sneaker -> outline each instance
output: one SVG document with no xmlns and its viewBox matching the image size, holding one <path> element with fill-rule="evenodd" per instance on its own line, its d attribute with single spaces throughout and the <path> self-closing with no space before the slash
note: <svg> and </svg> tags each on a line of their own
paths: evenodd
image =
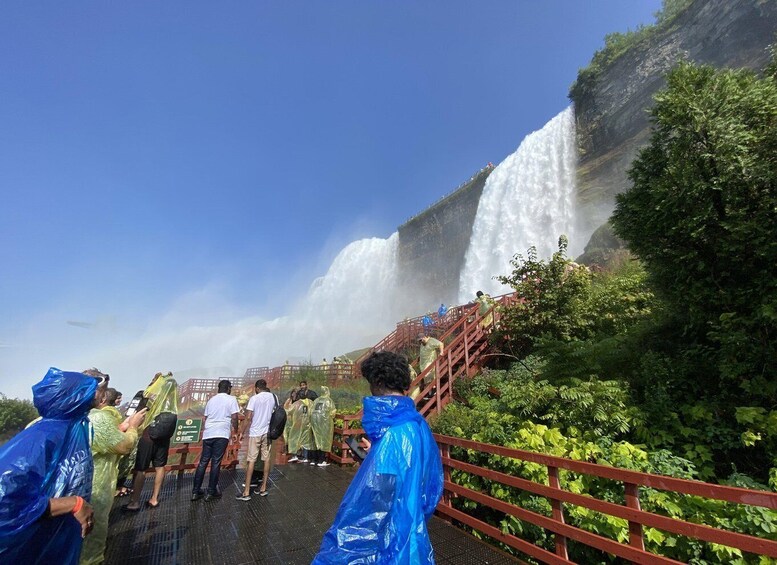
<svg viewBox="0 0 777 565">
<path fill-rule="evenodd" d="M 330 465 L 331 464 L 326 461 L 324 461 L 322 462 L 317 464 L 318 467 L 325 467 Z"/>
<path fill-rule="evenodd" d="M 309 463 L 311 465 L 317 465 L 317 463 L 316 462 L 311 460 Z"/>
<path fill-rule="evenodd" d="M 191 501 L 195 501 L 198 500 L 203 497 L 203 492 L 201 491 L 197 492 L 193 492 L 191 496 Z"/>
<path fill-rule="evenodd" d="M 293 463 L 299 461 L 298 457 L 294 456 L 288 460 L 289 463 Z"/>
<path fill-rule="evenodd" d="M 250 501 L 251 499 L 252 498 L 248 495 L 244 495 L 241 493 L 234 498 L 239 501 Z"/>
<path fill-rule="evenodd" d="M 204 498 L 205 502 L 212 500 L 219 499 L 222 497 L 222 493 L 218 492 L 216 493 L 210 494 L 212 493 L 207 493 Z"/>
<path fill-rule="evenodd" d="M 307 459 L 304 459 L 300 460 L 300 463 L 307 463 L 310 461 Z"/>
</svg>

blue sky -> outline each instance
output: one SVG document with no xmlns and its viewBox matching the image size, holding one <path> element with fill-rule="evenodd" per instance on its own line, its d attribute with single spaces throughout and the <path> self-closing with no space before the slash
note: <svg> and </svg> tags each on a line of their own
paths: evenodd
<svg viewBox="0 0 777 565">
<path fill-rule="evenodd" d="M 149 325 L 162 323 L 172 331 L 282 315 L 347 242 L 363 237 L 388 237 L 405 219 L 427 207 L 489 161 L 499 162 L 519 145 L 520 140 L 568 106 L 567 89 L 608 33 L 652 22 L 660 0 L 425 2 L 48 2 L 12 0 L 0 4 L 0 373 L 0 391 L 23 397 L 49 365 L 90 364 L 89 355 L 107 344 L 117 348 L 142 338 Z M 97 332 L 66 324 L 68 320 L 96 323 Z"/>
</svg>

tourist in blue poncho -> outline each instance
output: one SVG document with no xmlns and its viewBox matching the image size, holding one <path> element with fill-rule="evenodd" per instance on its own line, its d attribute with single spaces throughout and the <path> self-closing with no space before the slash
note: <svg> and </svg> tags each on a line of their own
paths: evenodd
<svg viewBox="0 0 777 565">
<path fill-rule="evenodd" d="M 88 412 L 105 392 L 106 378 L 99 379 L 81 373 L 65 372 L 51 368 L 41 382 L 33 386 L 34 404 L 41 418 L 7 442 L 0 450 L 0 563 L 17 564 L 74 564 L 78 562 L 83 538 L 93 527 L 91 508 L 88 503 L 92 488 L 93 461 L 89 446 Z"/>
<path fill-rule="evenodd" d="M 442 494 L 443 482 L 442 467 L 438 449 L 427 423 L 418 413 L 412 400 L 404 394 L 411 382 L 406 358 L 390 352 L 378 352 L 371 355 L 361 366 L 362 373 L 369 383 L 373 395 L 364 399 L 363 427 L 371 443 L 369 452 L 345 494 L 332 526 L 326 533 L 313 564 L 346 564 L 350 563 L 389 564 L 434 564 L 434 555 L 427 529 L 427 521 L 431 517 Z"/>
</svg>

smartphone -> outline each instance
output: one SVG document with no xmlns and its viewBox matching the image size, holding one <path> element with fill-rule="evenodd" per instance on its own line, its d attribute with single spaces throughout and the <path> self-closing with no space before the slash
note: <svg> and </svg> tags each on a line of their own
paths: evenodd
<svg viewBox="0 0 777 565">
<path fill-rule="evenodd" d="M 359 436 L 354 436 L 352 435 L 347 437 L 346 442 L 352 453 L 354 458 L 360 463 L 363 462 L 367 455 L 367 451 L 359 444 L 360 439 Z"/>
<path fill-rule="evenodd" d="M 130 402 L 127 409 L 125 416 L 129 417 L 146 407 L 147 401 L 148 399 L 143 396 L 144 390 L 138 391 Z"/>
</svg>

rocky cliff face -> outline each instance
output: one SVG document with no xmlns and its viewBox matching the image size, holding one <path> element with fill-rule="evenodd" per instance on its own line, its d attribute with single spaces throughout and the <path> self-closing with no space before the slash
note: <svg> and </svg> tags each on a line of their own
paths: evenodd
<svg viewBox="0 0 777 565">
<path fill-rule="evenodd" d="M 447 304 L 456 303 L 459 289 L 459 275 L 469 243 L 480 197 L 487 178 L 493 168 L 484 168 L 454 192 L 399 227 L 399 241 L 398 250 L 400 287 L 414 293 L 406 299 L 414 308 L 408 314 L 416 315 L 420 312 L 430 310 L 436 311 L 441 301 Z"/>
<path fill-rule="evenodd" d="M 599 75 L 593 87 L 575 100 L 578 142 L 580 157 L 577 180 L 581 216 L 585 217 L 589 232 L 606 221 L 614 205 L 614 195 L 628 188 L 627 170 L 640 149 L 649 139 L 650 127 L 648 109 L 652 106 L 654 93 L 664 86 L 663 75 L 679 61 L 686 60 L 722 67 L 762 69 L 769 59 L 768 46 L 777 40 L 777 0 L 695 0 L 686 10 L 677 16 L 665 30 L 648 38 L 618 58 Z"/>
</svg>

